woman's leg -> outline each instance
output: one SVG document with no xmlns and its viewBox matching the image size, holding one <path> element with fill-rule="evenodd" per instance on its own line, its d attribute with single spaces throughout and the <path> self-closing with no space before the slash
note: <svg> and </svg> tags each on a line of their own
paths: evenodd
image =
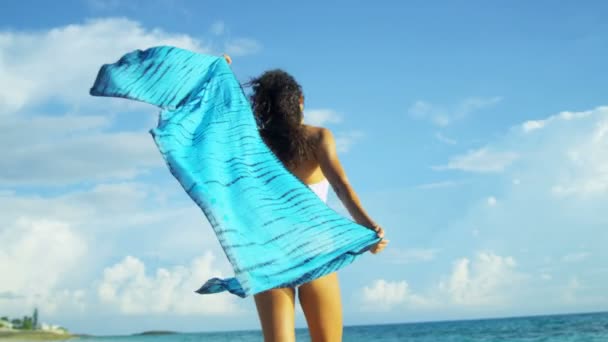
<svg viewBox="0 0 608 342">
<path fill-rule="evenodd" d="M 312 342 L 337 342 L 342 340 L 342 309 L 339 285 L 337 271 L 301 285 L 298 289 L 298 297 L 306 318 Z"/>
<path fill-rule="evenodd" d="M 294 312 L 295 300 L 295 290 L 292 288 L 279 288 L 262 292 L 254 295 L 255 302 L 262 327 L 265 342 L 273 342 L 277 341 L 282 342 L 291 342 L 295 341 L 295 316 Z"/>
</svg>

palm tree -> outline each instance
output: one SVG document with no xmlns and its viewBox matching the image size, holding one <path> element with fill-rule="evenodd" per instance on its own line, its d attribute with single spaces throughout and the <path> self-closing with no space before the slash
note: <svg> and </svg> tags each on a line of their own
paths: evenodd
<svg viewBox="0 0 608 342">
<path fill-rule="evenodd" d="M 36 307 L 33 314 L 33 318 L 32 327 L 34 329 L 38 329 L 38 310 Z"/>
</svg>

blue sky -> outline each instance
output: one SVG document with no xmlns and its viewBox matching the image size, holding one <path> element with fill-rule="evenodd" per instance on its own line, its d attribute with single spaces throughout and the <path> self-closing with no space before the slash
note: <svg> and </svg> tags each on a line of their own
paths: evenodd
<svg viewBox="0 0 608 342">
<path fill-rule="evenodd" d="M 254 301 L 227 295 L 201 296 L 191 292 L 209 277 L 232 274 L 208 223 L 168 172 L 147 131 L 154 126 L 158 110 L 150 106 L 121 100 L 91 98 L 88 93 L 99 66 L 135 49 L 167 44 L 211 54 L 231 53 L 234 71 L 243 82 L 269 68 L 282 67 L 298 79 L 306 94 L 306 121 L 330 127 L 337 136 L 342 162 L 366 209 L 384 226 L 391 245 L 379 256 L 368 254 L 340 272 L 346 325 L 606 310 L 608 218 L 608 105 L 605 93 L 608 50 L 607 4 L 599 1 L 554 3 L 549 1 L 492 3 L 388 2 L 374 7 L 367 2 L 257 2 L 131 1 L 94 0 L 58 2 L 8 1 L 0 14 L 0 141 L 5 147 L 0 163 L 0 268 L 0 307 L 5 315 L 22 316 L 38 305 L 42 319 L 82 333 L 114 334 L 153 329 L 196 331 L 258 328 Z M 345 213 L 334 195 L 329 204 Z M 306 325 L 298 310 L 296 325 Z"/>
</svg>

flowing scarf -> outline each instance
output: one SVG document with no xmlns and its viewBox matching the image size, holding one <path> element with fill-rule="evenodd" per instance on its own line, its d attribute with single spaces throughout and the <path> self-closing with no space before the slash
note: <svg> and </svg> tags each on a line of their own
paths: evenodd
<svg viewBox="0 0 608 342">
<path fill-rule="evenodd" d="M 161 108 L 157 127 L 149 130 L 171 173 L 208 219 L 235 273 L 234 277 L 224 279 L 214 278 L 207 280 L 195 293 L 206 294 L 226 291 L 242 297 L 279 287 L 294 287 L 335 271 L 353 262 L 355 258 L 380 240 L 375 232 L 342 216 L 326 205 L 312 190 L 286 169 L 262 140 L 249 102 L 241 86 L 224 58 L 201 54 L 170 46 L 161 46 L 130 52 L 112 64 L 106 64 L 101 67 L 90 93 L 95 96 L 118 97 L 150 103 Z"/>
</svg>

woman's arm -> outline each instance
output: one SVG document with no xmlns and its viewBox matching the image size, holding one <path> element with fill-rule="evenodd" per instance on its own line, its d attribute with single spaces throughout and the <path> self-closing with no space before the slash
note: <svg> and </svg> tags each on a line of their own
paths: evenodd
<svg viewBox="0 0 608 342">
<path fill-rule="evenodd" d="M 383 229 L 377 225 L 366 212 L 363 208 L 357 195 L 349 182 L 345 172 L 340 163 L 337 153 L 335 140 L 331 131 L 325 128 L 321 128 L 318 147 L 316 149 L 316 156 L 323 173 L 330 183 L 335 192 L 355 221 L 360 224 L 376 231 L 381 238 L 383 235 Z"/>
</svg>

